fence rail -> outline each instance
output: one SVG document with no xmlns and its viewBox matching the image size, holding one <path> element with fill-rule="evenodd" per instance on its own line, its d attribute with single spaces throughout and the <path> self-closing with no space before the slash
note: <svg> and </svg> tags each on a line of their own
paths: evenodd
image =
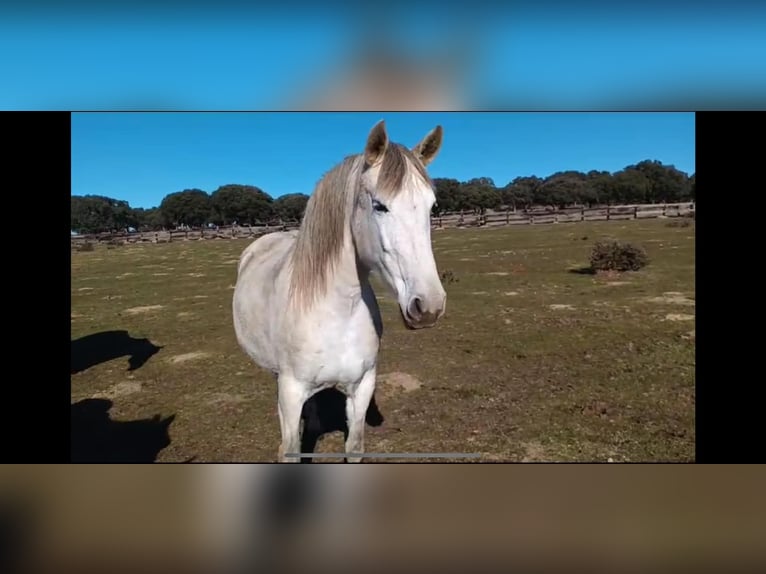
<svg viewBox="0 0 766 574">
<path fill-rule="evenodd" d="M 182 229 L 128 233 L 124 232 L 89 234 L 71 236 L 71 243 L 73 247 L 87 242 L 106 243 L 167 243 L 176 241 L 220 239 L 255 238 L 276 231 L 287 231 L 299 228 L 300 222 L 288 222 L 277 224 L 258 224 L 251 226 L 229 226 L 210 229 Z"/>
<path fill-rule="evenodd" d="M 471 213 L 450 213 L 432 217 L 432 228 L 437 229 L 461 227 L 492 227 L 514 225 L 563 223 L 587 221 L 645 219 L 665 217 L 694 216 L 695 204 L 690 202 L 667 204 L 642 204 L 589 207 L 574 207 L 559 209 L 544 209 L 492 211 L 483 214 Z"/>
<path fill-rule="evenodd" d="M 512 210 L 488 211 L 484 214 L 472 213 L 447 213 L 431 218 L 432 229 L 439 229 L 473 227 L 497 227 L 511 225 L 527 225 L 550 224 L 603 220 L 612 221 L 669 217 L 695 216 L 695 202 L 661 204 L 644 204 L 553 209 L 538 208 L 527 210 Z M 264 223 L 251 226 L 231 226 L 212 229 L 183 229 L 164 231 L 103 233 L 71 236 L 72 247 L 91 242 L 104 243 L 165 243 L 176 241 L 222 239 L 255 238 L 271 232 L 298 229 L 300 222 L 294 221 L 271 224 Z"/>
</svg>

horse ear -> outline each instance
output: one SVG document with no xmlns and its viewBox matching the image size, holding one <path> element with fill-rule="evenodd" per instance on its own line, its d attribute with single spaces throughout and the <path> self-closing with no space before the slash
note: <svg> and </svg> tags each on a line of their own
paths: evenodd
<svg viewBox="0 0 766 574">
<path fill-rule="evenodd" d="M 442 143 L 443 131 L 442 126 L 438 125 L 427 134 L 423 140 L 412 149 L 413 153 L 420 159 L 422 163 L 426 166 L 434 159 L 440 149 Z"/>
<path fill-rule="evenodd" d="M 381 161 L 388 145 L 388 138 L 384 120 L 380 120 L 372 129 L 368 136 L 364 154 L 365 161 L 370 167 Z"/>
</svg>

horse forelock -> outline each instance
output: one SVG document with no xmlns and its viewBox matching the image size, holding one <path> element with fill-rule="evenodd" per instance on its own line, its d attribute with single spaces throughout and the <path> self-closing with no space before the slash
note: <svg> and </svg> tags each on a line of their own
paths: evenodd
<svg viewBox="0 0 766 574">
<path fill-rule="evenodd" d="M 393 143 L 388 146 L 381 165 L 377 190 L 385 198 L 394 198 L 405 190 L 412 189 L 404 184 L 408 175 L 419 176 L 428 185 L 432 185 L 431 180 L 423 164 L 412 151 L 399 144 Z"/>
</svg>

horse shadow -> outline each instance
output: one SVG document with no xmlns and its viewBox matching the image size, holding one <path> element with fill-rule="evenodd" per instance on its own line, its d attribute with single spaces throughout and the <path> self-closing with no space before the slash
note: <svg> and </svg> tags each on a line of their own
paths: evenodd
<svg viewBox="0 0 766 574">
<path fill-rule="evenodd" d="M 175 414 L 163 419 L 158 415 L 151 418 L 129 421 L 116 421 L 110 418 L 109 411 L 113 405 L 112 401 L 105 399 L 85 399 L 71 405 L 70 426 L 70 437 L 71 441 L 70 460 L 74 463 L 148 463 L 155 462 L 159 452 L 170 445 L 169 427 L 175 418 Z"/>
<path fill-rule="evenodd" d="M 153 345 L 147 338 L 132 338 L 126 330 L 113 330 L 94 333 L 71 341 L 71 374 L 75 374 L 101 363 L 124 356 L 129 355 L 128 371 L 136 370 L 142 366 L 163 347 Z"/>
<path fill-rule="evenodd" d="M 302 418 L 304 422 L 301 438 L 301 453 L 313 453 L 317 443 L 322 435 L 341 430 L 344 434 L 344 443 L 348 436 L 348 428 L 346 416 L 346 395 L 334 388 L 329 388 L 317 393 L 304 403 L 302 414 Z M 374 428 L 382 425 L 384 418 L 377 405 L 373 394 L 366 413 L 365 422 Z M 312 458 L 302 458 L 301 463 L 312 463 Z"/>
</svg>

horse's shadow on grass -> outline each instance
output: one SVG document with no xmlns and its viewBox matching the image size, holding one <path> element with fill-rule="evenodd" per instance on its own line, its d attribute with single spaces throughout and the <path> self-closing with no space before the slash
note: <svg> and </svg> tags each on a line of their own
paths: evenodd
<svg viewBox="0 0 766 574">
<path fill-rule="evenodd" d="M 171 442 L 168 430 L 176 415 L 163 419 L 158 415 L 152 418 L 130 421 L 118 421 L 112 420 L 108 411 L 113 405 L 112 401 L 105 399 L 85 399 L 71 405 L 70 426 L 71 449 L 70 454 L 71 462 L 90 463 L 150 463 L 155 461 L 160 451 L 167 447 Z"/>
<path fill-rule="evenodd" d="M 301 440 L 301 453 L 313 453 L 319 438 L 325 434 L 341 430 L 344 434 L 344 442 L 348 437 L 348 429 L 346 415 L 346 396 L 339 390 L 330 387 L 314 395 L 304 404 L 302 415 L 304 422 Z M 384 418 L 377 406 L 374 395 L 366 412 L 366 424 L 375 427 L 382 425 Z M 302 458 L 301 463 L 312 463 L 312 458 Z"/>
<path fill-rule="evenodd" d="M 129 356 L 128 365 L 128 370 L 133 371 L 144 365 L 147 361 L 163 347 L 155 345 L 145 338 L 132 338 L 126 330 L 115 330 L 95 333 L 71 341 L 71 374 L 75 374 L 101 363 L 124 356 Z"/>
</svg>

